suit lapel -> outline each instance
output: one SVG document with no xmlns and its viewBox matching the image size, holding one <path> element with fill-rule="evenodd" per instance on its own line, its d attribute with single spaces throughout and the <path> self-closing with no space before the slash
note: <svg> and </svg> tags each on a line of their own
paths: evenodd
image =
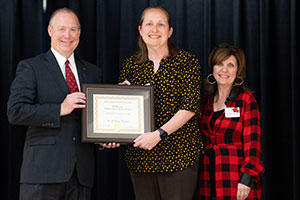
<svg viewBox="0 0 300 200">
<path fill-rule="evenodd" d="M 56 85 L 58 90 L 60 91 L 62 95 L 67 96 L 65 95 L 69 93 L 69 90 L 64 77 L 59 66 L 55 57 L 51 51 L 52 50 L 48 50 L 48 51 L 46 54 L 46 68 L 48 69 L 50 77 L 51 75 L 54 81 L 52 83 Z"/>
<path fill-rule="evenodd" d="M 79 78 L 80 85 L 81 84 L 86 83 L 87 81 L 86 69 L 84 65 L 81 60 L 76 57 L 75 56 L 75 60 L 78 74 Z"/>
</svg>

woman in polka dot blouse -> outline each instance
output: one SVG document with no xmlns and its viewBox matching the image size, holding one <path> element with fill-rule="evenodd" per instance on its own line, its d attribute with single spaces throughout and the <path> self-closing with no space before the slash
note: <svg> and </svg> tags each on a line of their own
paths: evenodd
<svg viewBox="0 0 300 200">
<path fill-rule="evenodd" d="M 126 160 L 131 176 L 137 200 L 157 200 L 161 199 L 184 200 L 192 199 L 195 190 L 197 179 L 199 160 L 203 152 L 203 146 L 200 131 L 198 126 L 200 107 L 200 66 L 197 58 L 185 51 L 175 49 L 170 40 L 173 30 L 170 23 L 170 17 L 168 11 L 161 7 L 150 7 L 143 11 L 138 29 L 140 34 L 138 43 L 140 48 L 138 52 L 124 61 L 120 76 L 120 83 L 131 85 L 152 85 L 154 89 L 155 113 L 155 119 L 156 131 L 144 133 L 135 140 L 133 146 L 129 146 L 126 153 Z"/>
</svg>

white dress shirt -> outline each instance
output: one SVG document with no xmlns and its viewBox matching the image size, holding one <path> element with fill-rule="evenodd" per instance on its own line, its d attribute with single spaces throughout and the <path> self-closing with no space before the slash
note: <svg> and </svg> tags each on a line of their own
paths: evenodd
<svg viewBox="0 0 300 200">
<path fill-rule="evenodd" d="M 60 67 L 62 73 L 65 79 L 65 63 L 67 59 L 63 56 L 58 53 L 55 49 L 51 47 L 51 51 L 52 51 Z M 78 74 L 74 57 L 74 53 L 72 53 L 72 55 L 68 58 L 69 62 L 69 65 L 73 74 L 74 74 L 78 87 L 79 91 L 81 91 L 79 79 Z"/>
</svg>

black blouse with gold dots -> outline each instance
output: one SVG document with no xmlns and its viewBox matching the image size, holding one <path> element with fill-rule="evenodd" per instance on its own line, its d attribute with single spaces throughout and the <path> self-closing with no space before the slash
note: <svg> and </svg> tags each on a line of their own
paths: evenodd
<svg viewBox="0 0 300 200">
<path fill-rule="evenodd" d="M 160 127 L 168 121 L 180 110 L 187 110 L 197 113 L 187 123 L 175 132 L 168 136 L 166 140 L 160 142 L 151 150 L 146 150 L 129 146 L 126 152 L 125 158 L 128 168 L 134 172 L 155 173 L 171 172 L 180 171 L 190 166 L 194 165 L 203 153 L 203 145 L 200 130 L 198 126 L 200 114 L 200 89 L 201 85 L 200 74 L 200 65 L 197 58 L 185 51 L 180 51 L 177 55 L 172 58 L 166 58 L 161 60 L 159 68 L 155 74 L 153 62 L 149 60 L 142 64 L 136 64 L 134 55 L 124 61 L 122 69 L 120 73 L 120 82 L 127 80 L 133 85 L 143 85 L 150 84 L 154 86 L 155 122 L 156 128 Z"/>
</svg>

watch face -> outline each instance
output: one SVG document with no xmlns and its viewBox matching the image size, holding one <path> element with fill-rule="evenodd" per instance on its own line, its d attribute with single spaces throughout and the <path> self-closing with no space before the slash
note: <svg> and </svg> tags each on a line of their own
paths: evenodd
<svg viewBox="0 0 300 200">
<path fill-rule="evenodd" d="M 162 140 L 166 139 L 168 135 L 167 132 L 160 128 L 157 130 L 160 132 L 160 136 Z"/>
<path fill-rule="evenodd" d="M 162 135 L 164 139 L 167 138 L 167 133 L 165 132 L 164 131 Z"/>
<path fill-rule="evenodd" d="M 167 137 L 167 132 L 163 131 L 160 135 L 162 139 L 166 139 Z"/>
</svg>

